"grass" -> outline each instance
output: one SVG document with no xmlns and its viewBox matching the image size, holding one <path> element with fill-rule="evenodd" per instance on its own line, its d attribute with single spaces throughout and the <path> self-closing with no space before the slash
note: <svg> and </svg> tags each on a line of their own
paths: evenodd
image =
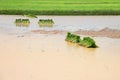
<svg viewBox="0 0 120 80">
<path fill-rule="evenodd" d="M 69 32 L 68 32 L 65 40 L 69 42 L 76 43 L 82 46 L 89 48 L 96 48 L 97 46 L 94 40 L 95 39 L 93 39 L 89 37 L 84 37 L 82 41 L 82 39 L 80 39 L 80 36 L 73 34 L 72 34 Z"/>
<path fill-rule="evenodd" d="M 44 15 L 120 15 L 120 0 L 105 0 L 107 1 L 103 0 L 0 0 L 0 14 L 23 14 L 21 15 L 27 14 Z"/>
</svg>

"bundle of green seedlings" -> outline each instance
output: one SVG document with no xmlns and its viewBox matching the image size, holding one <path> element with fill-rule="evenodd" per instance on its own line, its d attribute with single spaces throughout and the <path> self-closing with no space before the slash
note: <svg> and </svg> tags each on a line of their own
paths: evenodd
<svg viewBox="0 0 120 80">
<path fill-rule="evenodd" d="M 96 42 L 91 38 L 89 37 L 85 37 L 82 39 L 81 40 L 80 36 L 73 34 L 72 34 L 69 32 L 68 32 L 65 40 L 69 42 L 76 43 L 82 46 L 89 48 L 96 48 L 98 46 L 94 43 Z"/>
<path fill-rule="evenodd" d="M 38 22 L 39 26 L 44 27 L 52 27 L 54 25 L 54 21 L 51 19 L 40 19 Z"/>
<path fill-rule="evenodd" d="M 26 27 L 30 25 L 30 23 L 29 19 L 16 19 L 15 22 L 16 26 L 26 26 Z"/>
</svg>

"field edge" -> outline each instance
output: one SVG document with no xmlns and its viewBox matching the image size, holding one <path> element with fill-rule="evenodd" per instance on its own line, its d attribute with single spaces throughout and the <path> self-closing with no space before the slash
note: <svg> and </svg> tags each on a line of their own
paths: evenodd
<svg viewBox="0 0 120 80">
<path fill-rule="evenodd" d="M 0 10 L 0 14 L 13 15 L 22 15 L 27 14 L 42 15 L 120 15 L 120 10 Z"/>
</svg>

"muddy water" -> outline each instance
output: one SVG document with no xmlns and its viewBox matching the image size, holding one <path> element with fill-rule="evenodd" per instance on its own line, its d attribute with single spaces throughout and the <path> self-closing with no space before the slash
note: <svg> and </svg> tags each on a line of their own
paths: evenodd
<svg viewBox="0 0 120 80">
<path fill-rule="evenodd" d="M 24 31 L 22 32 L 33 30 L 50 30 L 48 31 L 53 30 L 59 30 L 72 31 L 76 31 L 80 29 L 85 30 L 99 30 L 103 29 L 107 27 L 113 29 L 119 29 L 120 31 L 120 16 L 38 16 L 38 18 L 29 18 L 30 20 L 31 24 L 30 22 L 30 27 L 25 28 L 27 27 L 25 27 L 21 29 L 14 24 L 15 19 L 22 18 L 27 18 L 29 17 L 19 16 L 20 15 L 16 16 L 14 15 L 15 16 L 5 15 L 0 15 L 0 27 L 4 27 L 5 29 L 5 27 L 13 29 L 17 31 L 18 32 Z M 52 28 L 48 27 L 39 27 L 38 22 L 39 19 L 53 19 L 55 23 L 53 27 Z"/>
<path fill-rule="evenodd" d="M 23 16 L 0 16 L 0 19 L 3 18 L 0 22 L 0 74 L 0 80 L 120 80 L 120 39 L 115 39 L 104 37 L 94 37 L 96 44 L 100 47 L 95 49 L 84 48 L 74 44 L 68 43 L 64 41 L 65 35 L 65 34 L 35 34 L 31 33 L 30 31 L 34 29 L 39 29 L 36 24 L 38 19 L 31 19 L 33 22 L 36 21 L 36 23 L 32 23 L 30 27 L 26 28 L 27 27 L 15 27 L 14 22 L 13 24 L 14 20 L 15 19 L 19 17 L 21 18 Z M 118 22 L 120 18 L 119 16 L 117 17 L 105 17 L 105 20 L 102 22 L 107 22 L 108 19 L 113 22 L 114 28 L 117 28 L 120 23 L 118 23 Z M 67 25 L 69 24 L 68 22 L 64 22 L 61 17 L 57 18 L 56 16 L 52 18 L 54 18 L 56 22 L 56 25 L 65 23 Z M 81 21 L 94 19 L 95 18 L 87 17 L 89 18 L 82 17 L 79 19 L 83 19 Z M 96 20 L 101 21 L 101 17 L 100 16 L 95 19 Z M 74 30 L 76 29 L 65 28 L 61 28 L 61 29 Z M 111 23 L 104 23 L 104 25 L 103 26 L 108 24 L 110 25 Z M 77 18 L 78 19 L 77 17 L 73 17 L 73 20 Z M 41 16 L 42 18 L 46 18 L 45 16 Z M 66 15 L 66 20 L 69 19 Z M 43 28 L 45 29 L 52 30 L 48 28 L 47 28 Z M 71 24 L 74 25 L 73 23 L 69 23 Z M 98 23 L 96 22 L 96 24 L 100 24 Z M 60 29 L 55 27 L 56 29 Z M 62 22 L 57 22 L 60 21 Z M 88 28 L 91 29 L 93 28 Z"/>
<path fill-rule="evenodd" d="M 100 37 L 94 38 L 99 46 L 99 48 L 93 49 L 84 48 L 70 43 L 66 43 L 64 40 L 65 35 L 49 35 L 31 34 L 22 36 L 22 37 L 14 35 L 6 35 L 0 34 L 0 80 L 120 80 L 120 49 L 120 39 L 102 38 Z"/>
</svg>

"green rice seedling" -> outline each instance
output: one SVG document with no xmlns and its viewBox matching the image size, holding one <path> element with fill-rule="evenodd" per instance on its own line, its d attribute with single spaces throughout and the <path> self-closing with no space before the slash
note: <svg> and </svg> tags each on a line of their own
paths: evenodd
<svg viewBox="0 0 120 80">
<path fill-rule="evenodd" d="M 69 32 L 68 32 L 65 40 L 73 43 L 78 43 L 80 40 L 80 36 L 73 34 L 72 34 Z"/>
<path fill-rule="evenodd" d="M 84 37 L 83 40 L 80 41 L 79 44 L 88 48 L 96 48 L 97 46 L 95 43 L 95 42 L 92 38 L 88 37 Z"/>
<path fill-rule="evenodd" d="M 29 19 L 16 19 L 15 22 L 16 26 L 22 26 L 27 27 L 31 24 L 30 23 Z"/>
<path fill-rule="evenodd" d="M 80 38 L 80 36 L 73 34 L 72 34 L 69 32 L 68 32 L 66 37 L 65 40 L 69 42 L 76 43 L 82 46 L 89 48 L 96 48 L 97 46 L 95 42 L 92 38 L 88 37 L 84 37 L 82 41 Z"/>
<path fill-rule="evenodd" d="M 39 26 L 42 27 L 52 27 L 54 25 L 54 21 L 51 19 L 40 19 L 38 22 Z"/>
<path fill-rule="evenodd" d="M 21 22 L 21 19 L 16 19 L 16 22 Z"/>
</svg>

